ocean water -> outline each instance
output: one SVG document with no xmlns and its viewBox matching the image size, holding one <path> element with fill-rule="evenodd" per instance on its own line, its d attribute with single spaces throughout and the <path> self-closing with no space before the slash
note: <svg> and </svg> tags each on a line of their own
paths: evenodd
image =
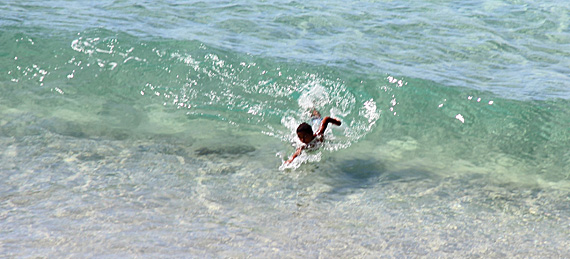
<svg viewBox="0 0 570 259">
<path fill-rule="evenodd" d="M 0 258 L 131 258 L 248 258 L 435 258 L 481 257 L 486 258 L 570 258 L 570 9 L 566 1 L 355 1 L 134 1 L 130 0 L 74 1 L 7 1 L 0 2 Z M 311 108 L 340 119 L 343 125 L 327 129 L 325 146 L 316 151 L 304 153 L 290 165 L 283 164 L 298 144 L 294 132 L 299 123 L 309 120 Z"/>
</svg>

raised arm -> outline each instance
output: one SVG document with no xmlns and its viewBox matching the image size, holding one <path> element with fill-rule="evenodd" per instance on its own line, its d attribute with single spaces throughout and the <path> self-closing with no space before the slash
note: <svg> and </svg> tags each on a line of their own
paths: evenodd
<svg viewBox="0 0 570 259">
<path fill-rule="evenodd" d="M 341 125 L 341 121 L 337 119 L 336 119 L 328 116 L 324 118 L 319 129 L 316 134 L 317 136 L 320 135 L 324 134 L 325 130 L 326 130 L 329 123 L 333 123 L 334 125 L 339 126 Z"/>
</svg>

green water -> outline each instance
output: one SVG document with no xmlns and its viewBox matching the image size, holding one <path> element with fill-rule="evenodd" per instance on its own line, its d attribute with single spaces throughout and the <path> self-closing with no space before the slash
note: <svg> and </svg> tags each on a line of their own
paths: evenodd
<svg viewBox="0 0 570 259">
<path fill-rule="evenodd" d="M 562 3 L 539 4 L 498 1 L 455 3 L 425 2 L 362 2 L 350 7 L 340 2 L 220 2 L 202 3 L 106 1 L 81 4 L 71 1 L 52 1 L 44 3 L 8 2 L 0 5 L 0 107 L 0 206 L 2 254 L 12 257 L 285 257 L 564 257 L 568 256 L 570 169 L 570 102 L 568 96 L 567 7 Z M 343 122 L 327 131 L 324 148 L 301 155 L 292 166 L 282 164 L 296 149 L 295 127 L 309 118 L 312 107 Z"/>
<path fill-rule="evenodd" d="M 238 129 L 272 136 L 281 141 L 293 141 L 296 125 L 309 117 L 308 111 L 314 107 L 323 113 L 341 118 L 346 123 L 341 128 L 333 130 L 335 139 L 327 149 L 332 150 L 345 149 L 367 137 L 371 145 L 367 153 L 382 152 L 373 146 L 400 138 L 412 138 L 415 142 L 414 152 L 427 156 L 465 160 L 482 167 L 493 167 L 497 159 L 521 169 L 509 173 L 523 176 L 544 178 L 549 182 L 559 183 L 568 178 L 568 101 L 563 99 L 526 101 L 504 99 L 491 93 L 462 88 L 444 86 L 430 81 L 399 77 L 383 74 L 360 74 L 333 67 L 294 63 L 285 60 L 267 59 L 211 48 L 199 42 L 166 41 L 162 42 L 138 42 L 129 35 L 119 35 L 103 30 L 86 32 L 93 35 L 71 37 L 67 42 L 51 38 L 35 40 L 20 34 L 4 33 L 4 40 L 13 52 L 5 55 L 13 58 L 4 79 L 3 104 L 8 111 L 15 108 L 45 117 L 53 117 L 65 124 L 74 125 L 75 129 L 62 129 L 66 134 L 88 137 L 137 135 L 181 132 L 188 121 L 201 118 L 228 123 Z M 154 115 L 156 108 L 169 115 Z M 162 121 L 168 119 L 172 122 L 164 126 Z M 27 130 L 15 127 L 15 131 Z"/>
</svg>

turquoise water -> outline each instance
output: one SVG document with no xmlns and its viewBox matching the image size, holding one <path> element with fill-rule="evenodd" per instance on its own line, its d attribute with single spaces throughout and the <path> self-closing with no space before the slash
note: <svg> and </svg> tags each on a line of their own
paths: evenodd
<svg viewBox="0 0 570 259">
<path fill-rule="evenodd" d="M 570 77 L 570 9 L 565 2 L 539 3 L 524 1 L 410 2 L 400 1 L 327 2 L 265 1 L 160 2 L 142 3 L 128 0 L 87 2 L 63 1 L 11 1 L 0 3 L 0 218 L 0 252 L 7 257 L 300 257 L 568 257 L 570 253 Z M 344 125 L 328 129 L 325 147 L 302 155 L 291 165 L 282 164 L 295 150 L 296 141 L 294 131 L 299 123 L 309 120 L 311 108 L 340 119 Z"/>
</svg>

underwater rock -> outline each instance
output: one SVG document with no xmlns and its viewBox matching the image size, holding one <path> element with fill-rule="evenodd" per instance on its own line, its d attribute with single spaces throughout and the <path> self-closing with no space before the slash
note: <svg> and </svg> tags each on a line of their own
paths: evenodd
<svg viewBox="0 0 570 259">
<path fill-rule="evenodd" d="M 234 146 L 212 147 L 202 147 L 195 150 L 195 154 L 199 156 L 215 155 L 222 156 L 238 156 L 245 155 L 248 153 L 253 152 L 256 150 L 253 146 L 243 145 L 236 145 Z"/>
<path fill-rule="evenodd" d="M 38 124 L 43 128 L 49 131 L 60 135 L 73 137 L 78 138 L 84 138 L 88 136 L 82 131 L 81 126 L 77 123 L 57 118 L 52 118 L 48 119 L 44 119 Z"/>
<path fill-rule="evenodd" d="M 164 144 L 154 144 L 150 145 L 141 145 L 138 147 L 139 151 L 146 152 L 150 152 L 167 155 L 174 155 L 184 157 L 188 157 L 188 153 L 184 147 L 176 145 Z"/>
</svg>

